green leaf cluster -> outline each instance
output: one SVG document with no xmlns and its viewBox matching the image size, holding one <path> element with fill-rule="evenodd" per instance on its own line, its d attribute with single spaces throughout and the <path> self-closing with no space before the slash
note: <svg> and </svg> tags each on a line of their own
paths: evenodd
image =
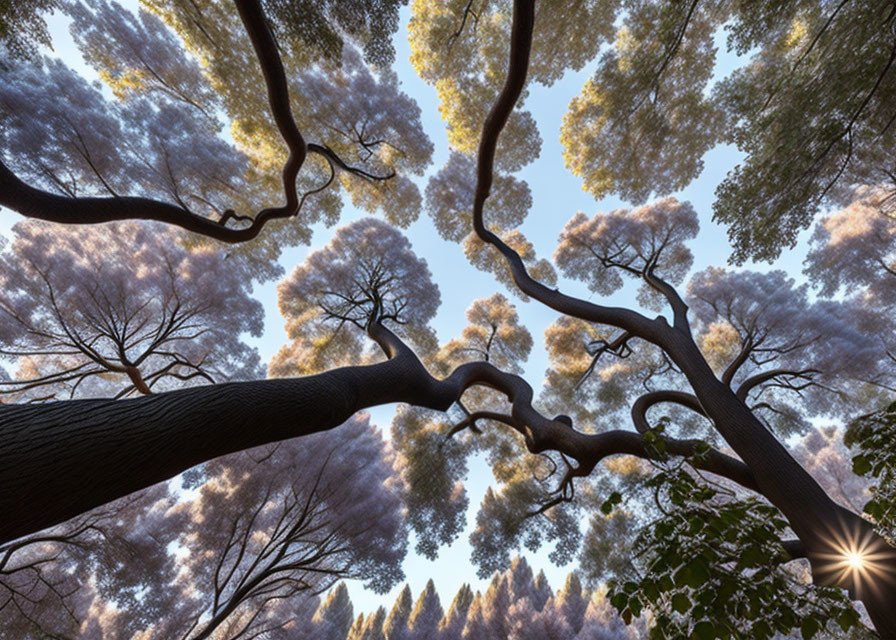
<svg viewBox="0 0 896 640">
<path fill-rule="evenodd" d="M 849 426 L 843 442 L 859 452 L 852 459 L 854 472 L 859 475 L 874 477 L 877 481 L 877 486 L 871 488 L 872 496 L 862 509 L 872 518 L 880 532 L 891 541 L 896 539 L 896 403 L 893 403 L 883 410 L 860 417 Z"/>
<path fill-rule="evenodd" d="M 843 592 L 835 588 L 814 586 L 786 564 L 789 557 L 779 541 L 786 535 L 787 522 L 776 508 L 755 498 L 741 498 L 723 486 L 712 484 L 680 467 L 662 468 L 645 483 L 653 490 L 657 505 L 662 505 L 661 516 L 641 529 L 634 545 L 640 570 L 639 579 L 611 585 L 609 600 L 627 623 L 649 611 L 651 639 L 684 638 L 699 640 L 725 639 L 764 640 L 776 635 L 798 631 L 805 640 L 820 636 L 822 630 L 832 634 L 862 632 L 859 617 Z"/>
</svg>

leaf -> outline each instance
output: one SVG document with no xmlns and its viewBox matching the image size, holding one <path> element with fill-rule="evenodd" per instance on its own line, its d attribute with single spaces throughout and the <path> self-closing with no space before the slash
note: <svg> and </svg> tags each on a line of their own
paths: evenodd
<svg viewBox="0 0 896 640">
<path fill-rule="evenodd" d="M 600 506 L 601 511 L 606 515 L 610 515 L 617 504 L 618 505 L 621 501 L 622 497 L 619 492 L 613 492 Z"/>
<path fill-rule="evenodd" d="M 672 598 L 672 607 L 674 611 L 683 614 L 687 612 L 691 607 L 690 599 L 684 593 L 675 593 Z"/>
<path fill-rule="evenodd" d="M 712 640 L 717 637 L 715 626 L 710 621 L 700 621 L 694 628 L 692 634 L 692 638 L 696 640 Z"/>
<path fill-rule="evenodd" d="M 858 475 L 864 475 L 872 470 L 872 465 L 864 455 L 858 455 L 853 458 L 853 471 Z"/>
<path fill-rule="evenodd" d="M 803 621 L 800 629 L 803 640 L 811 640 L 820 629 L 820 624 L 816 618 L 812 617 L 806 617 Z"/>
<path fill-rule="evenodd" d="M 625 609 L 628 603 L 628 597 L 625 593 L 619 592 L 615 592 L 610 598 L 610 603 L 620 612 Z"/>
<path fill-rule="evenodd" d="M 837 617 L 837 622 L 844 632 L 846 632 L 852 627 L 858 624 L 858 617 L 854 610 L 845 610 Z"/>
<path fill-rule="evenodd" d="M 765 620 L 760 620 L 753 625 L 751 629 L 752 637 L 756 640 L 765 640 L 771 636 L 772 630 L 769 624 Z"/>
</svg>

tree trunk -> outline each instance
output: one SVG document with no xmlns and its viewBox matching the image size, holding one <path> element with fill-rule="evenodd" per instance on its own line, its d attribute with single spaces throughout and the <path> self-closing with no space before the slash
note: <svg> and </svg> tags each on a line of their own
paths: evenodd
<svg viewBox="0 0 896 640">
<path fill-rule="evenodd" d="M 372 366 L 343 368 L 308 377 L 210 385 L 124 400 L 76 400 L 37 405 L 0 405 L 0 519 L 0 543 L 40 530 L 140 489 L 169 478 L 201 462 L 238 450 L 334 428 L 365 407 L 401 401 L 444 410 L 454 401 L 454 390 L 432 378 L 417 360 L 398 358 Z"/>
<path fill-rule="evenodd" d="M 834 502 L 810 475 L 766 428 L 732 389 L 717 378 L 688 333 L 670 328 L 667 342 L 670 356 L 687 378 L 707 415 L 725 440 L 750 469 L 762 494 L 782 512 L 805 547 L 815 582 L 821 584 L 835 584 L 847 589 L 864 603 L 881 638 L 896 640 L 896 549 L 874 532 L 870 523 Z M 848 553 L 861 551 L 866 560 L 867 571 L 848 570 Z"/>
</svg>

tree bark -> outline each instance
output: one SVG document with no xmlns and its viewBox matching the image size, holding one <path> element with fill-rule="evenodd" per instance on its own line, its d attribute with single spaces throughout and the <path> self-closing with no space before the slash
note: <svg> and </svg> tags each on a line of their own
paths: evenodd
<svg viewBox="0 0 896 640">
<path fill-rule="evenodd" d="M 896 549 L 875 533 L 870 523 L 833 501 L 810 474 L 796 461 L 772 433 L 768 431 L 731 387 L 719 380 L 701 354 L 690 333 L 670 327 L 662 342 L 668 354 L 687 378 L 705 413 L 713 422 L 716 429 L 750 470 L 761 493 L 783 513 L 805 549 L 815 583 L 841 586 L 863 602 L 881 638 L 896 640 Z M 851 571 L 845 565 L 849 553 L 859 551 L 867 560 L 867 572 Z"/>
<path fill-rule="evenodd" d="M 124 400 L 75 400 L 36 405 L 0 405 L 0 539 L 0 543 L 39 530 L 171 477 L 195 465 L 221 455 L 275 441 L 327 430 L 344 422 L 357 411 L 373 405 L 403 401 L 445 411 L 454 400 L 457 384 L 434 380 L 416 359 L 398 358 L 366 367 L 342 368 L 309 377 L 211 385 Z"/>
</svg>

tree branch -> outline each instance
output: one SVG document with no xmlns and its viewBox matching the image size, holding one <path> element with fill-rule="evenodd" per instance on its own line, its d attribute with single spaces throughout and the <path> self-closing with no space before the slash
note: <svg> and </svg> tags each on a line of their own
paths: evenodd
<svg viewBox="0 0 896 640">
<path fill-rule="evenodd" d="M 641 338 L 656 343 L 665 324 L 650 319 L 632 310 L 598 305 L 563 294 L 554 289 L 550 289 L 530 276 L 520 256 L 497 236 L 486 227 L 483 217 L 484 204 L 489 196 L 493 180 L 494 161 L 498 139 L 525 86 L 534 24 L 534 0 L 517 0 L 514 5 L 508 73 L 503 87 L 484 122 L 478 151 L 477 178 L 473 209 L 474 231 L 480 239 L 498 249 L 508 263 L 514 282 L 527 295 L 560 312 L 591 321 L 622 328 Z"/>
<path fill-rule="evenodd" d="M 269 221 L 294 216 L 299 208 L 299 199 L 296 188 L 296 179 L 307 153 L 307 146 L 295 123 L 291 110 L 287 80 L 277 46 L 258 0 L 234 0 L 241 18 L 253 45 L 265 79 L 270 108 L 276 124 L 289 150 L 289 155 L 282 171 L 282 180 L 286 203 L 282 206 L 263 209 L 252 218 L 249 226 L 238 229 L 225 227 L 227 220 L 237 216 L 225 214 L 219 222 L 194 213 L 186 209 L 166 202 L 140 197 L 90 197 L 80 198 L 61 196 L 29 186 L 21 180 L 0 160 L 0 204 L 28 217 L 68 224 L 90 224 L 127 219 L 154 220 L 173 225 L 228 243 L 244 242 L 255 238 Z"/>
<path fill-rule="evenodd" d="M 706 415 L 697 397 L 689 393 L 671 390 L 662 390 L 645 393 L 632 404 L 631 414 L 634 425 L 638 432 L 642 434 L 647 433 L 651 428 L 646 416 L 647 411 L 656 404 L 665 403 L 673 403 L 687 408 L 704 417 Z"/>
<path fill-rule="evenodd" d="M 777 377 L 786 376 L 798 377 L 808 379 L 811 374 L 821 372 L 816 369 L 806 369 L 797 371 L 779 368 L 762 372 L 750 377 L 743 381 L 736 391 L 736 395 L 740 400 L 745 402 L 750 391 L 756 387 Z"/>
</svg>

